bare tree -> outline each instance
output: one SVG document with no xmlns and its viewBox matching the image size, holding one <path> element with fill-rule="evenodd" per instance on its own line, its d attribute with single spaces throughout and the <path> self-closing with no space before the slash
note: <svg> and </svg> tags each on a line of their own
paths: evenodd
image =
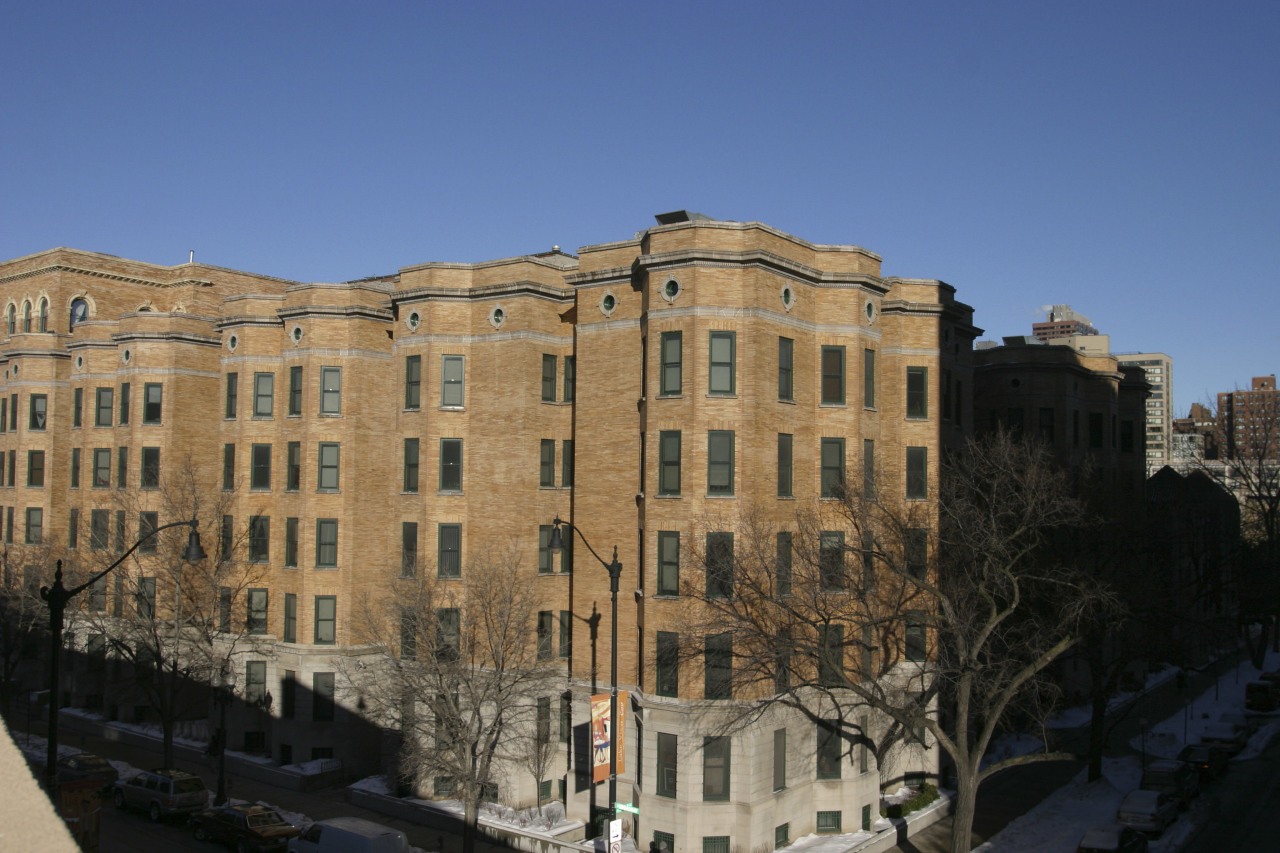
<svg viewBox="0 0 1280 853">
<path fill-rule="evenodd" d="M 1 558 L 3 575 L 0 579 L 0 713 L 7 717 L 12 710 L 13 692 L 24 663 L 31 659 L 31 645 L 40 638 L 48 639 L 43 629 L 48 623 L 48 611 L 39 597 L 38 590 L 40 577 L 36 575 L 24 578 L 12 567 L 19 563 L 26 565 L 27 548 L 23 546 L 5 547 Z M 42 569 L 51 557 L 41 545 L 37 555 L 30 555 Z"/>
<path fill-rule="evenodd" d="M 197 518 L 209 556 L 195 565 L 183 559 L 189 528 L 163 530 L 142 546 L 96 588 L 83 597 L 75 620 L 87 629 L 103 636 L 112 656 L 128 665 L 129 682 L 155 709 L 163 734 L 162 766 L 173 767 L 173 735 L 177 721 L 206 713 L 209 691 L 237 654 L 262 645 L 257 636 L 266 632 L 266 613 L 253 613 L 245 591 L 261 584 L 265 567 L 244 560 L 248 535 L 247 524 L 223 530 L 224 518 L 228 518 L 235 492 L 210 489 L 200 480 L 190 459 L 173 467 L 159 490 L 117 493 L 115 506 L 122 519 L 136 524 L 137 540 L 165 522 Z M 99 553 L 98 564 L 79 567 L 85 576 L 101 570 L 129 545 L 117 528 L 113 550 L 107 547 L 106 534 L 90 525 L 90 553 Z M 107 607 L 108 581 L 114 589 L 115 600 Z"/>
<path fill-rule="evenodd" d="M 401 734 L 401 775 L 423 785 L 430 781 L 435 796 L 458 796 L 464 807 L 463 850 L 474 851 L 480 801 L 492 797 L 501 772 L 520 766 L 520 738 L 539 731 L 534 697 L 554 694 L 564 675 L 550 651 L 550 637 L 534 633 L 539 611 L 534 588 L 513 544 L 509 551 L 489 553 L 468 563 L 461 578 L 440 578 L 434 570 L 421 577 L 396 579 L 384 590 L 369 597 L 358 610 L 357 642 L 366 643 L 375 654 L 341 662 L 352 688 L 363 696 L 370 715 Z"/>
<path fill-rule="evenodd" d="M 686 579 L 682 592 L 703 604 L 687 628 L 689 652 L 706 654 L 708 638 L 730 638 L 738 722 L 754 720 L 780 704 L 809 718 L 847 746 L 866 745 L 884 771 L 897 745 L 932 739 L 953 761 L 958 792 L 951 849 L 968 851 L 977 789 L 992 774 L 1018 764 L 1071 756 L 1047 752 L 982 763 L 1002 725 L 1032 723 L 1047 712 L 1052 688 L 1042 676 L 1051 663 L 1080 639 L 1083 615 L 1110 600 L 1084 573 L 1058 563 L 1049 542 L 1051 532 L 1078 524 L 1083 514 L 1065 475 L 1054 467 L 1046 449 L 1002 434 L 969 444 L 945 462 L 936 517 L 929 503 L 904 501 L 881 487 L 820 504 L 815 511 L 797 514 L 781 536 L 776 523 L 753 516 L 738 522 L 732 556 L 712 539 L 700 557 L 706 578 Z"/>
</svg>

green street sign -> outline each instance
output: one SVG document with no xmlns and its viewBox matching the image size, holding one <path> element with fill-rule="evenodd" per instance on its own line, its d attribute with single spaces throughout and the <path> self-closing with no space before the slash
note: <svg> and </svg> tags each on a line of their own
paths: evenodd
<svg viewBox="0 0 1280 853">
<path fill-rule="evenodd" d="M 623 811 L 639 815 L 640 811 L 639 808 L 629 803 L 623 803 L 619 802 L 615 804 L 615 808 L 619 811 Z"/>
</svg>

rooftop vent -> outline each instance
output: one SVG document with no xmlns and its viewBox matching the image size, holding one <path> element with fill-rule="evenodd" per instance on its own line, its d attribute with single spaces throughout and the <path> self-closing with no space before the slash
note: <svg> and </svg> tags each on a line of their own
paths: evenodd
<svg viewBox="0 0 1280 853">
<path fill-rule="evenodd" d="M 711 221 L 711 218 L 702 214 L 692 212 L 685 210 L 677 210 L 669 212 L 655 215 L 655 219 L 659 225 L 668 225 L 694 221 Z"/>
</svg>

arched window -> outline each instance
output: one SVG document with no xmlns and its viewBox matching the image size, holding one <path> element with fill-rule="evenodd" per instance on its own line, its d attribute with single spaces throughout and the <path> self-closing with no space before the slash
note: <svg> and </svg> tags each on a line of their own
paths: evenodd
<svg viewBox="0 0 1280 853">
<path fill-rule="evenodd" d="M 48 332 L 48 314 L 49 304 L 47 298 L 41 298 L 39 305 L 39 331 L 43 333 Z"/>
<path fill-rule="evenodd" d="M 15 333 L 16 327 L 16 307 L 13 303 L 9 303 L 6 314 L 7 334 L 11 336 Z"/>
<path fill-rule="evenodd" d="M 69 328 L 74 328 L 75 325 L 87 319 L 88 315 L 88 304 L 86 300 L 82 298 L 76 298 L 71 302 Z"/>
<path fill-rule="evenodd" d="M 27 333 L 31 332 L 32 326 L 32 306 L 29 300 L 24 302 L 23 311 L 23 332 Z"/>
</svg>

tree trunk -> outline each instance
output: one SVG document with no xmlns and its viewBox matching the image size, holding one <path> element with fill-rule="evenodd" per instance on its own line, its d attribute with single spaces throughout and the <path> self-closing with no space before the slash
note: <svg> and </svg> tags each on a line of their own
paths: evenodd
<svg viewBox="0 0 1280 853">
<path fill-rule="evenodd" d="M 476 849 L 477 837 L 478 809 L 478 798 L 469 795 L 464 801 L 463 853 L 474 853 Z"/>
<path fill-rule="evenodd" d="M 971 840 L 976 804 L 976 795 L 978 787 L 977 769 L 962 769 L 957 766 L 957 791 L 953 816 L 953 826 L 951 838 L 951 853 L 969 853 L 972 847 Z"/>
<path fill-rule="evenodd" d="M 1088 760 L 1087 781 L 1092 782 L 1102 778 L 1102 760 L 1105 743 L 1107 706 L 1109 698 L 1104 679 L 1101 683 L 1095 682 L 1091 697 L 1091 713 L 1089 727 Z"/>
</svg>

